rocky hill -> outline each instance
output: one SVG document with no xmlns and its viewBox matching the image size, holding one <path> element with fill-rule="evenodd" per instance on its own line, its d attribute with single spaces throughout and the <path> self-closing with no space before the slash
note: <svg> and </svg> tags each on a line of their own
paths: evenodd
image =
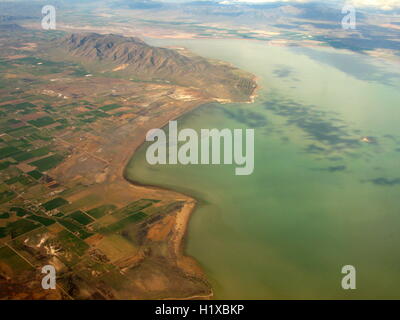
<svg viewBox="0 0 400 320">
<path fill-rule="evenodd" d="M 136 37 L 125 37 L 113 34 L 103 35 L 92 33 L 80 33 L 69 35 L 60 41 L 60 47 L 67 51 L 69 55 L 79 59 L 88 69 L 97 67 L 96 71 L 107 72 L 114 72 L 120 76 L 125 76 L 144 81 L 165 81 L 179 85 L 199 88 L 216 98 L 237 101 L 248 101 L 256 86 L 253 75 L 238 69 L 228 64 L 219 61 L 209 60 L 195 55 L 184 50 L 176 50 L 151 46 Z"/>
</svg>

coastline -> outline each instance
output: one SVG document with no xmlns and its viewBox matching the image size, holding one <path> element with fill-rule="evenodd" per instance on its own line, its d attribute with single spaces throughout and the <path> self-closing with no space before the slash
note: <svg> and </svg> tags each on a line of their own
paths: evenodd
<svg viewBox="0 0 400 320">
<path fill-rule="evenodd" d="M 177 261 L 177 265 L 184 270 L 189 267 L 191 272 L 195 271 L 198 276 L 205 279 L 210 290 L 210 293 L 206 295 L 196 295 L 183 298 L 170 297 L 161 299 L 165 300 L 171 299 L 176 300 L 205 299 L 212 299 L 214 295 L 213 289 L 209 283 L 203 271 L 195 257 L 190 256 L 185 252 L 187 235 L 191 216 L 195 212 L 199 199 L 197 199 L 193 196 L 184 192 L 146 183 L 145 184 L 130 178 L 128 174 L 128 169 L 129 165 L 136 153 L 138 149 L 142 147 L 146 141 L 145 136 L 140 137 L 140 141 L 130 153 L 130 156 L 126 158 L 124 164 L 121 169 L 121 175 L 125 181 L 136 187 L 141 187 L 149 190 L 166 192 L 172 195 L 177 195 L 183 198 L 185 203 L 183 207 L 179 210 L 177 210 L 174 225 L 172 229 L 172 245 Z M 214 99 L 210 101 L 204 101 L 188 108 L 174 117 L 171 117 L 167 119 L 160 125 L 156 128 L 162 128 L 168 125 L 169 121 L 177 120 L 186 114 L 200 107 L 209 103 L 216 103 L 225 104 Z M 249 98 L 249 99 L 243 103 L 253 104 L 258 95 L 257 93 L 260 88 L 258 84 L 258 79 L 255 75 L 253 79 L 257 84 Z M 229 103 L 234 103 L 234 101 L 230 101 Z"/>
<path fill-rule="evenodd" d="M 123 208 L 135 201 L 146 199 L 157 199 L 152 209 L 151 218 L 136 225 L 130 225 L 122 239 L 128 238 L 132 250 L 117 250 L 117 256 L 112 249 L 108 253 L 122 274 L 130 280 L 125 282 L 124 290 L 116 289 L 111 285 L 109 289 L 116 299 L 165 299 L 165 297 L 176 297 L 173 299 L 187 299 L 196 298 L 209 299 L 213 297 L 213 290 L 203 270 L 196 259 L 186 254 L 185 250 L 189 221 L 200 200 L 187 191 L 181 192 L 168 187 L 141 183 L 129 175 L 129 165 L 138 150 L 146 141 L 147 132 L 152 129 L 166 127 L 170 121 L 178 119 L 189 112 L 203 105 L 214 103 L 222 104 L 253 103 L 259 87 L 255 75 L 228 65 L 228 69 L 237 70 L 230 85 L 222 85 L 220 93 L 214 94 L 203 90 L 203 86 L 196 87 L 180 86 L 175 84 L 136 82 L 124 79 L 113 79 L 113 87 L 120 87 L 120 94 L 136 94 L 143 97 L 138 105 L 144 108 L 130 117 L 116 118 L 114 124 L 93 137 L 88 133 L 88 138 L 93 140 L 92 145 L 80 145 L 81 137 L 68 160 L 52 170 L 51 174 L 59 181 L 66 184 L 76 177 L 85 183 L 85 188 L 69 195 L 64 198 L 71 203 L 96 195 L 102 195 L 96 202 L 96 206 L 112 204 L 119 208 Z M 79 91 L 83 85 L 96 85 L 99 89 L 108 91 L 108 77 L 85 78 L 78 84 L 73 82 L 71 92 Z M 101 249 L 104 243 L 113 240 L 101 235 L 85 241 L 92 247 Z M 88 172 L 81 164 L 81 158 L 89 156 L 93 164 Z M 82 210 L 91 210 L 95 206 L 90 203 L 83 205 Z M 105 217 L 100 223 L 108 224 L 112 218 Z M 125 107 L 132 107 L 127 102 Z"/>
<path fill-rule="evenodd" d="M 198 263 L 196 259 L 185 252 L 185 244 L 190 217 L 194 212 L 198 201 L 193 197 L 187 194 L 158 186 L 149 184 L 144 184 L 129 178 L 127 171 L 129 164 L 135 155 L 137 150 L 146 142 L 145 136 L 140 138 L 141 142 L 131 151 L 130 156 L 126 160 L 123 167 L 121 169 L 123 179 L 134 186 L 141 187 L 146 189 L 166 192 L 172 195 L 179 195 L 184 199 L 185 203 L 182 209 L 177 211 L 176 214 L 175 223 L 172 232 L 172 237 L 174 253 L 177 259 L 177 264 L 184 269 L 186 264 Z M 168 125 L 169 121 L 176 120 L 191 111 L 201 106 L 215 101 L 205 101 L 189 108 L 177 116 L 168 119 L 159 127 L 162 128 L 167 125 Z M 211 299 L 213 296 L 213 290 L 211 286 L 209 286 L 210 292 L 208 295 L 199 295 L 183 298 L 169 297 L 162 300 L 174 299 L 172 300 L 188 300 L 196 298 L 207 299 Z M 206 279 L 203 270 L 199 268 L 198 271 L 198 275 Z M 182 260 L 186 260 L 182 263 L 178 263 Z"/>
</svg>

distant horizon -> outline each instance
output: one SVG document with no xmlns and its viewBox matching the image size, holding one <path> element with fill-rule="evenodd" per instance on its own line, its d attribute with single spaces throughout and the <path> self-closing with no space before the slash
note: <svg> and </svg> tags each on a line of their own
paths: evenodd
<svg viewBox="0 0 400 320">
<path fill-rule="evenodd" d="M 382 10 L 391 11 L 400 8 L 400 0 L 324 0 L 326 1 L 318 0 L 144 0 L 136 2 L 155 2 L 178 3 L 203 2 L 229 3 L 236 4 L 234 3 L 243 4 L 274 4 L 272 3 L 292 4 L 320 3 L 326 5 L 332 5 L 336 4 L 338 5 L 351 4 L 356 7 L 363 8 L 377 8 Z M 131 1 L 135 3 L 135 0 Z"/>
</svg>

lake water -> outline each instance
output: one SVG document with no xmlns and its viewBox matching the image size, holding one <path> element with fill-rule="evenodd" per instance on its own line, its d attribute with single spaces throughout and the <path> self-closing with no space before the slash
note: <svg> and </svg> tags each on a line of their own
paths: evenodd
<svg viewBox="0 0 400 320">
<path fill-rule="evenodd" d="M 203 267 L 215 291 L 215 297 L 221 299 L 400 298 L 400 165 L 400 77 L 398 65 L 353 53 L 326 48 L 296 48 L 274 47 L 261 42 L 238 40 L 154 40 L 150 43 L 161 46 L 173 45 L 186 47 L 203 56 L 225 60 L 256 75 L 261 87 L 257 101 L 253 104 L 205 105 L 179 119 L 178 128 L 255 128 L 255 172 L 249 176 L 234 176 L 234 165 L 173 165 L 149 166 L 145 159 L 146 144 L 141 148 L 128 166 L 128 174 L 133 180 L 174 189 L 191 195 L 199 200 L 199 204 L 190 221 L 186 249 Z M 357 290 L 343 290 L 341 286 L 341 267 L 352 264 L 357 270 Z M 368 142 L 361 141 L 363 137 L 368 137 Z"/>
</svg>

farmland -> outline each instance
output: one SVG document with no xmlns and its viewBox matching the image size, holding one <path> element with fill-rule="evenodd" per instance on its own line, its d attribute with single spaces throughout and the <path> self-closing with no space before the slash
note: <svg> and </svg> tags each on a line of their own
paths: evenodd
<svg viewBox="0 0 400 320">
<path fill-rule="evenodd" d="M 143 299 L 175 296 L 179 298 L 197 294 L 209 296 L 210 287 L 194 261 L 184 256 L 180 244 L 185 229 L 177 229 L 173 221 L 193 208 L 192 199 L 170 191 L 137 186 L 124 179 L 124 169 L 133 152 L 143 141 L 146 131 L 199 105 L 214 100 L 211 96 L 197 89 L 150 81 L 136 81 L 91 70 L 92 77 L 79 61 L 64 61 L 65 55 L 51 48 L 46 34 L 40 32 L 28 33 L 21 32 L 18 37 L 0 34 L 0 67 L 0 109 L 0 274 L 11 280 L 0 280 L 3 297 L 14 298 L 18 297 L 68 299 Z M 59 279 L 57 291 L 51 293 L 38 289 L 40 276 L 39 267 L 47 264 L 55 265 Z"/>
<path fill-rule="evenodd" d="M 13 25 L 2 24 L 0 34 L 0 285 L 0 298 L 14 299 L 149 299 L 203 297 L 208 299 L 213 293 L 197 261 L 184 255 L 184 237 L 190 215 L 196 204 L 189 196 L 161 189 L 136 185 L 126 179 L 125 167 L 135 151 L 142 144 L 149 129 L 157 128 L 202 104 L 219 101 L 249 101 L 255 86 L 252 75 L 224 63 L 205 59 L 187 51 L 152 47 L 135 39 L 111 35 L 66 34 L 62 31 L 35 31 L 34 20 L 22 20 L 23 27 L 10 15 Z M 40 267 L 52 264 L 57 270 L 57 290 L 48 293 L 40 288 Z M 85 15 L 87 22 L 103 26 L 103 18 Z M 88 40 L 89 45 L 83 49 L 74 42 L 75 38 Z M 109 54 L 116 47 L 122 56 Z M 149 20 L 140 23 L 146 25 L 154 23 Z M 30 15 L 17 7 L 15 11 Z M 68 12 L 64 18 L 69 19 L 73 16 Z M 105 56 L 104 61 L 98 61 L 98 56 Z M 212 28 L 210 32 L 217 32 L 219 28 Z M 117 30 L 113 25 L 110 32 Z"/>
</svg>

